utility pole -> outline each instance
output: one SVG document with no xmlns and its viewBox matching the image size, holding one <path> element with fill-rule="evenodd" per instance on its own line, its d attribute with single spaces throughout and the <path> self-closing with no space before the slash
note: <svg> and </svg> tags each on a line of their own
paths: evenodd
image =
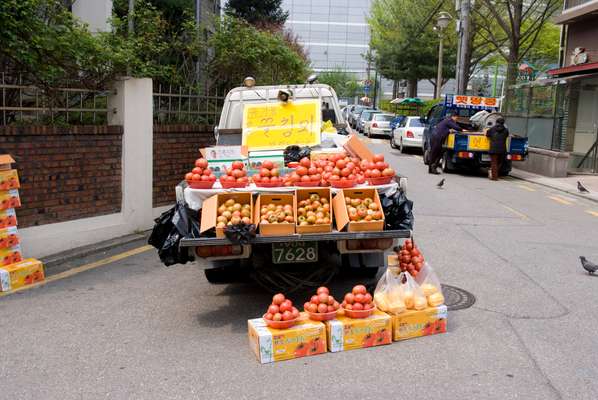
<svg viewBox="0 0 598 400">
<path fill-rule="evenodd" d="M 460 0 L 460 13 L 459 46 L 458 55 L 459 57 L 457 67 L 457 94 L 465 94 L 467 89 L 467 77 L 469 73 L 470 61 L 471 56 L 470 51 L 471 26 L 470 22 L 471 6 L 471 0 Z"/>
<path fill-rule="evenodd" d="M 130 39 L 133 36 L 134 32 L 134 16 L 135 0 L 128 0 L 128 12 L 127 16 L 128 24 L 128 35 Z M 127 76 L 131 76 L 132 72 L 130 66 L 127 66 Z"/>
<path fill-rule="evenodd" d="M 201 20 L 201 0 L 195 0 L 195 18 L 196 26 L 198 30 L 198 33 L 201 34 L 201 26 L 200 28 Z M 201 72 L 201 63 L 198 55 L 198 58 L 196 62 L 196 76 L 197 84 L 199 85 L 200 78 Z"/>
</svg>

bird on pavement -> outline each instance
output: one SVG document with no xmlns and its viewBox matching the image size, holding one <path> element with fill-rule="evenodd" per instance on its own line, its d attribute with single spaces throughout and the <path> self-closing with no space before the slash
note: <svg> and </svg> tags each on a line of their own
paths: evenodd
<svg viewBox="0 0 598 400">
<path fill-rule="evenodd" d="M 436 185 L 438 189 L 442 189 L 445 182 L 445 179 L 444 178 Z"/>
<path fill-rule="evenodd" d="M 593 275 L 597 270 L 598 272 L 598 265 L 595 264 L 586 259 L 584 256 L 580 256 L 581 263 L 583 268 L 591 275 Z"/>
<path fill-rule="evenodd" d="M 589 193 L 589 190 L 584 186 L 583 185 L 580 181 L 577 181 L 577 187 L 579 192 L 584 193 Z"/>
</svg>

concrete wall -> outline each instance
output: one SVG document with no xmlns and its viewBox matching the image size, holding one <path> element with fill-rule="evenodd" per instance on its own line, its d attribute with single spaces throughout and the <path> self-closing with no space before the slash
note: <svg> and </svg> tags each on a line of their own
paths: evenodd
<svg viewBox="0 0 598 400">
<path fill-rule="evenodd" d="M 513 167 L 526 171 L 550 177 L 566 177 L 569 160 L 569 153 L 547 150 L 538 148 L 530 147 L 528 157 L 525 161 L 519 162 L 513 162 Z"/>
<path fill-rule="evenodd" d="M 152 79 L 123 79 L 115 84 L 115 94 L 109 100 L 109 108 L 117 111 L 109 117 L 109 124 L 123 126 L 122 143 L 122 195 L 120 212 L 107 215 L 30 227 L 19 230 L 22 240 L 23 254 L 27 257 L 42 257 L 59 252 L 152 228 L 153 219 L 169 206 L 153 208 L 152 201 L 153 181 L 152 177 L 153 163 L 153 131 L 152 88 Z"/>
</svg>

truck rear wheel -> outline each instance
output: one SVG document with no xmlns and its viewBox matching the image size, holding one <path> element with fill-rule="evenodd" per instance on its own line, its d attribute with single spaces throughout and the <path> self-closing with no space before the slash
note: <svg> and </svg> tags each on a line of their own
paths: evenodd
<svg viewBox="0 0 598 400">
<path fill-rule="evenodd" d="M 448 173 L 449 173 L 455 170 L 454 164 L 452 161 L 452 157 L 447 153 L 449 152 L 445 152 L 443 156 L 443 164 L 442 168 L 443 172 Z"/>
<path fill-rule="evenodd" d="M 220 261 L 211 261 L 212 267 L 204 270 L 204 273 L 207 281 L 212 284 L 226 284 L 240 281 L 243 277 L 247 275 L 247 271 L 241 265 L 241 260 L 224 260 Z"/>
</svg>

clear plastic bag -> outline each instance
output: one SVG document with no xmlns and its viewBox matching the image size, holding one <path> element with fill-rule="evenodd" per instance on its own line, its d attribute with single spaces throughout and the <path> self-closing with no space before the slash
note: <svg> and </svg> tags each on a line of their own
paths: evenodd
<svg viewBox="0 0 598 400">
<path fill-rule="evenodd" d="M 435 307 L 444 304 L 445 299 L 444 298 L 439 278 L 431 266 L 426 262 L 423 267 L 419 272 L 415 280 L 419 284 L 424 296 L 425 296 L 430 307 Z"/>
<path fill-rule="evenodd" d="M 411 275 L 410 273 L 406 272 L 402 272 L 398 277 L 400 284 L 402 295 L 403 302 L 404 302 L 407 309 L 412 310 L 421 310 L 425 309 L 428 305 L 427 299 L 424 295 L 419 285 Z"/>
<path fill-rule="evenodd" d="M 386 272 L 379 280 L 374 292 L 374 302 L 377 308 L 382 311 L 394 314 L 399 314 L 405 311 L 406 307 L 403 301 L 400 281 L 390 268 L 387 268 Z"/>
</svg>

